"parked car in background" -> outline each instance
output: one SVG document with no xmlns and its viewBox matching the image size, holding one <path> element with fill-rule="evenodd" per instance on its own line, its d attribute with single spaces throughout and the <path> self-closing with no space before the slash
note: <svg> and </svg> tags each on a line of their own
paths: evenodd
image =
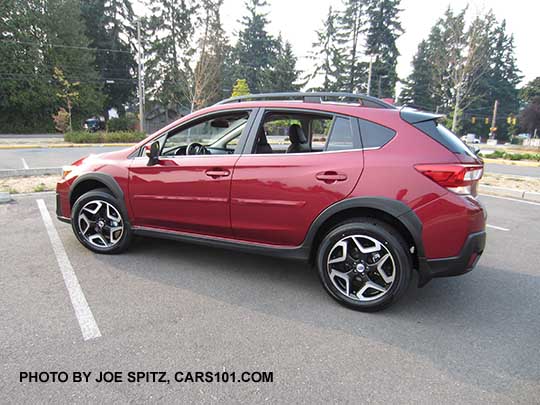
<svg viewBox="0 0 540 405">
<path fill-rule="evenodd" d="M 470 133 L 461 137 L 461 140 L 467 144 L 477 144 L 481 143 L 481 140 L 476 134 Z"/>
<path fill-rule="evenodd" d="M 483 172 L 483 162 L 455 135 L 437 121 L 442 116 L 408 108 L 401 109 L 373 97 L 343 93 L 284 93 L 236 97 L 190 114 L 158 131 L 133 147 L 80 159 L 67 168 L 57 186 L 57 217 L 71 224 L 75 235 L 86 248 L 98 253 L 117 253 L 126 249 L 134 235 L 157 237 L 308 261 L 314 264 L 325 289 L 337 301 L 356 310 L 375 311 L 393 304 L 406 290 L 414 270 L 418 273 L 419 285 L 423 285 L 433 278 L 460 275 L 474 268 L 484 249 L 486 215 L 482 204 L 476 199 L 478 184 Z"/>
<path fill-rule="evenodd" d="M 86 131 L 93 132 L 101 131 L 106 129 L 106 125 L 105 120 L 100 117 L 93 117 L 84 121 L 83 126 L 83 127 Z"/>
</svg>

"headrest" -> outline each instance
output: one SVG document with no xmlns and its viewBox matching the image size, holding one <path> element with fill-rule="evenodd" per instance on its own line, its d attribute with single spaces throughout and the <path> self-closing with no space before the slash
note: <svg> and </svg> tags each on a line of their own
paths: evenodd
<svg viewBox="0 0 540 405">
<path fill-rule="evenodd" d="M 290 141 L 293 144 L 303 144 L 307 143 L 307 139 L 301 126 L 297 124 L 294 124 L 289 127 L 288 133 Z"/>
</svg>

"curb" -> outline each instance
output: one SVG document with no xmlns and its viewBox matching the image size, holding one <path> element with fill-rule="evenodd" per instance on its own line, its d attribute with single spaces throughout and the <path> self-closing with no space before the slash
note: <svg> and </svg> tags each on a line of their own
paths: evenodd
<svg viewBox="0 0 540 405">
<path fill-rule="evenodd" d="M 62 167 L 50 167 L 48 168 L 40 168 L 18 169 L 10 169 L 0 170 L 0 178 L 19 177 L 31 176 L 54 175 L 62 175 Z"/>
<path fill-rule="evenodd" d="M 108 143 L 90 144 L 92 143 L 84 144 L 76 144 L 70 143 L 68 144 L 36 144 L 4 145 L 0 144 L 0 150 L 21 149 L 30 149 L 53 148 L 67 148 L 90 147 L 127 147 L 132 146 L 137 144 L 135 143 Z"/>
<path fill-rule="evenodd" d="M 508 197 L 516 199 L 520 199 L 535 202 L 540 202 L 540 193 L 521 190 L 501 187 L 494 186 L 480 185 L 479 187 L 479 191 L 486 194 L 504 197 Z"/>
</svg>

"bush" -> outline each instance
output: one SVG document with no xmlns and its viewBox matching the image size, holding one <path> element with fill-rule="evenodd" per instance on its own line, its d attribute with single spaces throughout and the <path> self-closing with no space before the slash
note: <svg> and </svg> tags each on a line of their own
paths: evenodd
<svg viewBox="0 0 540 405">
<path fill-rule="evenodd" d="M 111 132 L 124 131 L 131 131 L 135 130 L 137 124 L 136 119 L 133 115 L 125 115 L 127 116 L 116 118 L 111 118 L 107 123 L 107 130 Z"/>
<path fill-rule="evenodd" d="M 481 154 L 482 157 L 496 159 L 505 159 L 513 161 L 528 160 L 540 161 L 540 154 L 530 153 L 510 153 L 502 151 L 495 151 L 489 154 Z"/>
<path fill-rule="evenodd" d="M 65 133 L 69 128 L 69 114 L 64 108 L 60 108 L 57 113 L 57 114 L 52 115 L 56 130 L 62 133 Z"/>
<path fill-rule="evenodd" d="M 139 132 L 127 131 L 105 132 L 100 132 L 92 133 L 84 131 L 76 131 L 72 132 L 64 133 L 64 141 L 72 143 L 135 143 L 143 140 L 146 136 L 146 134 Z"/>
</svg>

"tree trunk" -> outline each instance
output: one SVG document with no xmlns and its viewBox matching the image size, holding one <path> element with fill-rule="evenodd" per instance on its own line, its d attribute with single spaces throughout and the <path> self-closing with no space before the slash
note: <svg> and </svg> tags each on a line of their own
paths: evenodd
<svg viewBox="0 0 540 405">
<path fill-rule="evenodd" d="M 458 85 L 456 91 L 455 103 L 454 108 L 452 123 L 451 131 L 455 133 L 457 126 L 458 113 L 460 108 L 461 96 L 460 85 Z"/>
</svg>

